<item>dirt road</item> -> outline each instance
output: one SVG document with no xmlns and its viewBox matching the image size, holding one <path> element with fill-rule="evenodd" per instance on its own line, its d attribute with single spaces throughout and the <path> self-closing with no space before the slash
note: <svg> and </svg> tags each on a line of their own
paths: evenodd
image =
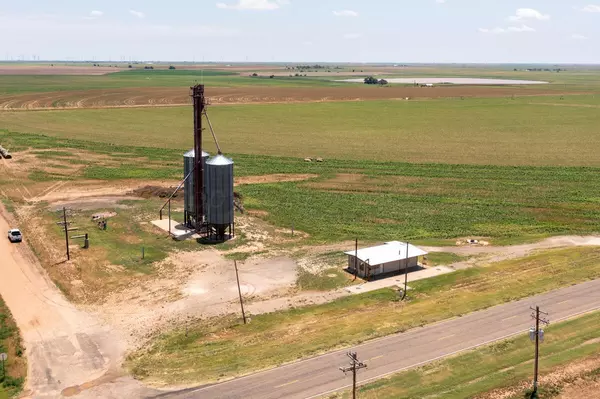
<svg viewBox="0 0 600 399">
<path fill-rule="evenodd" d="M 98 323 L 96 318 L 79 310 L 68 302 L 53 283 L 49 279 L 25 243 L 11 244 L 4 235 L 10 227 L 4 208 L 0 207 L 0 231 L 2 235 L 0 242 L 0 294 L 12 312 L 23 338 L 28 362 L 28 379 L 26 385 L 26 395 L 33 398 L 54 398 L 71 395 L 80 391 L 82 386 L 93 385 L 94 380 L 111 373 L 117 373 L 125 348 L 120 338 L 107 326 Z"/>
<path fill-rule="evenodd" d="M 454 269 L 462 269 L 474 266 L 480 264 L 498 262 L 510 259 L 525 257 L 536 251 L 557 248 L 563 248 L 585 246 L 600 246 L 600 237 L 594 236 L 559 236 L 548 238 L 538 242 L 526 244 L 507 246 L 470 246 L 430 247 L 422 246 L 421 248 L 428 252 L 447 252 L 462 256 L 475 256 L 465 261 L 456 263 L 451 265 Z"/>
</svg>

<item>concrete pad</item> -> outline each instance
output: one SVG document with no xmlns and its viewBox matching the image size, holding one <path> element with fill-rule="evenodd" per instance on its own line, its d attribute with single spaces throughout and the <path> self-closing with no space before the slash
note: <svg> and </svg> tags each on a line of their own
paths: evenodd
<svg viewBox="0 0 600 399">
<path fill-rule="evenodd" d="M 195 230 L 187 228 L 184 224 L 174 220 L 170 220 L 171 225 L 171 229 L 170 234 L 176 239 L 180 240 L 184 240 L 190 238 L 200 238 L 195 232 Z M 152 224 L 168 233 L 169 231 L 169 219 L 159 220 L 151 221 Z"/>
<path fill-rule="evenodd" d="M 358 294 L 395 286 L 400 287 L 404 285 L 404 274 L 395 276 L 359 285 L 352 286 L 344 288 L 351 294 Z M 456 271 L 451 268 L 443 266 L 438 266 L 436 267 L 428 268 L 413 272 L 408 273 L 408 282 L 411 282 L 429 278 L 449 273 Z"/>
</svg>

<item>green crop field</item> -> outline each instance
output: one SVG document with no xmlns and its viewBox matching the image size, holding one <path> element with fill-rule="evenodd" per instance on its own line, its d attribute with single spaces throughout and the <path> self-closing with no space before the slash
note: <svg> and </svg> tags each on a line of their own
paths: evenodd
<svg viewBox="0 0 600 399">
<path fill-rule="evenodd" d="M 590 234 L 598 231 L 600 222 L 600 191 L 599 168 L 585 167 L 523 167 L 433 164 L 415 164 L 392 162 L 333 160 L 322 163 L 306 163 L 302 159 L 233 154 L 237 176 L 251 176 L 279 173 L 299 173 L 316 175 L 309 181 L 239 186 L 235 189 L 243 195 L 246 208 L 266 211 L 264 218 L 276 225 L 287 227 L 295 225 L 296 229 L 308 233 L 312 242 L 326 242 L 371 237 L 378 241 L 402 238 L 416 240 L 446 239 L 471 235 L 491 237 L 495 242 L 527 240 L 561 234 Z M 89 164 L 78 174 L 58 169 L 52 175 L 39 170 L 29 177 L 38 180 L 92 179 L 182 179 L 181 160 L 182 151 L 118 146 L 32 135 L 0 132 L 0 141 L 16 150 L 30 147 L 56 150 L 42 155 L 44 161 L 83 162 L 69 158 L 69 150 L 85 150 L 114 156 L 111 164 Z"/>
<path fill-rule="evenodd" d="M 0 75 L 0 95 L 10 94 L 73 90 L 148 87 L 187 87 L 196 83 L 204 83 L 209 86 L 229 87 L 246 86 L 315 87 L 348 85 L 337 81 L 345 72 L 364 71 L 360 76 L 374 75 L 385 78 L 402 77 L 460 77 L 535 80 L 550 82 L 548 90 L 568 89 L 572 91 L 588 91 L 594 88 L 600 88 L 600 68 L 592 66 L 562 67 L 561 73 L 543 71 L 535 72 L 524 71 L 527 65 L 467 65 L 460 67 L 452 65 L 415 65 L 405 68 L 382 67 L 373 65 L 343 65 L 337 70 L 334 65 L 319 72 L 333 71 L 325 76 L 292 77 L 282 76 L 269 77 L 271 73 L 283 73 L 296 74 L 297 70 L 287 71 L 280 65 L 274 65 L 270 68 L 263 66 L 248 65 L 244 73 L 239 70 L 228 71 L 222 67 L 210 66 L 203 70 L 198 69 L 190 70 L 184 65 L 178 65 L 176 70 L 168 70 L 168 65 L 155 65 L 155 70 L 143 70 L 143 66 L 137 65 L 133 69 L 96 76 L 58 75 Z M 71 64 L 59 63 L 55 66 L 91 67 L 92 64 Z M 255 71 L 261 77 L 253 78 L 248 76 Z M 126 68 L 128 64 L 112 63 L 122 68 Z M 50 66 L 37 63 L 23 66 Z M 110 65 L 106 63 L 99 66 Z"/>
<path fill-rule="evenodd" d="M 61 75 L 0 75 L 0 95 L 26 93 L 79 90 L 100 89 L 162 87 L 189 87 L 197 83 L 203 83 L 208 86 L 225 87 L 248 86 L 271 86 L 292 87 L 315 86 L 337 86 L 345 84 L 322 78 L 308 77 L 292 77 L 284 76 L 271 79 L 267 76 L 256 77 L 244 76 L 232 72 L 189 70 L 126 70 L 105 75 L 91 76 Z"/>
<path fill-rule="evenodd" d="M 452 99 L 421 101 L 380 101 L 261 105 L 215 106 L 210 109 L 211 118 L 224 152 L 301 157 L 318 156 L 327 158 L 432 163 L 509 165 L 600 166 L 600 136 L 598 130 L 600 119 L 598 100 L 595 96 L 569 96 L 563 101 L 558 96 L 484 99 Z M 166 108 L 74 110 L 23 112 L 0 112 L 0 126 L 10 130 L 127 145 L 145 145 L 166 148 L 189 148 L 192 144 L 192 116 L 190 107 Z"/>
</svg>

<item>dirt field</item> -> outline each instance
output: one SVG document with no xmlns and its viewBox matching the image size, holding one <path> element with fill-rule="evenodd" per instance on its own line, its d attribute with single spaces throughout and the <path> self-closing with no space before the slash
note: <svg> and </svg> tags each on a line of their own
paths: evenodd
<svg viewBox="0 0 600 399">
<path fill-rule="evenodd" d="M 73 66 L 57 65 L 53 66 L 47 65 L 8 65 L 0 65 L 0 75 L 93 75 L 102 75 L 123 70 L 122 68 L 103 66 L 98 67 L 88 66 Z"/>
<path fill-rule="evenodd" d="M 265 103 L 323 102 L 332 101 L 360 101 L 393 99 L 446 98 L 469 97 L 495 97 L 524 96 L 549 94 L 548 89 L 540 88 L 508 87 L 440 87 L 429 88 L 393 86 L 389 87 L 371 87 L 357 85 L 349 87 L 331 87 L 297 88 L 275 87 L 244 87 L 236 88 L 214 87 L 209 88 L 207 93 L 213 105 Z M 155 88 L 126 88 L 103 90 L 62 91 L 36 94 L 32 93 L 0 96 L 0 110 L 10 110 L 21 109 L 32 110 L 54 108 L 64 109 L 79 108 L 144 107 L 187 105 L 191 104 L 188 88 L 157 87 Z"/>
</svg>

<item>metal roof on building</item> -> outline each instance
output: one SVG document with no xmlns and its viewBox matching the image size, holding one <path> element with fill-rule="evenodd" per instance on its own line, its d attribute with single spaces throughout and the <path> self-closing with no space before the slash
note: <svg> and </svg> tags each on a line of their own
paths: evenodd
<svg viewBox="0 0 600 399">
<path fill-rule="evenodd" d="M 371 265 L 375 265 L 408 259 L 425 255 L 428 253 L 411 244 L 408 245 L 408 255 L 407 252 L 407 247 L 406 243 L 397 241 L 392 241 L 379 246 L 361 249 L 356 252 L 354 250 L 345 252 L 345 254 L 353 256 L 357 255 L 358 259 Z"/>
</svg>

